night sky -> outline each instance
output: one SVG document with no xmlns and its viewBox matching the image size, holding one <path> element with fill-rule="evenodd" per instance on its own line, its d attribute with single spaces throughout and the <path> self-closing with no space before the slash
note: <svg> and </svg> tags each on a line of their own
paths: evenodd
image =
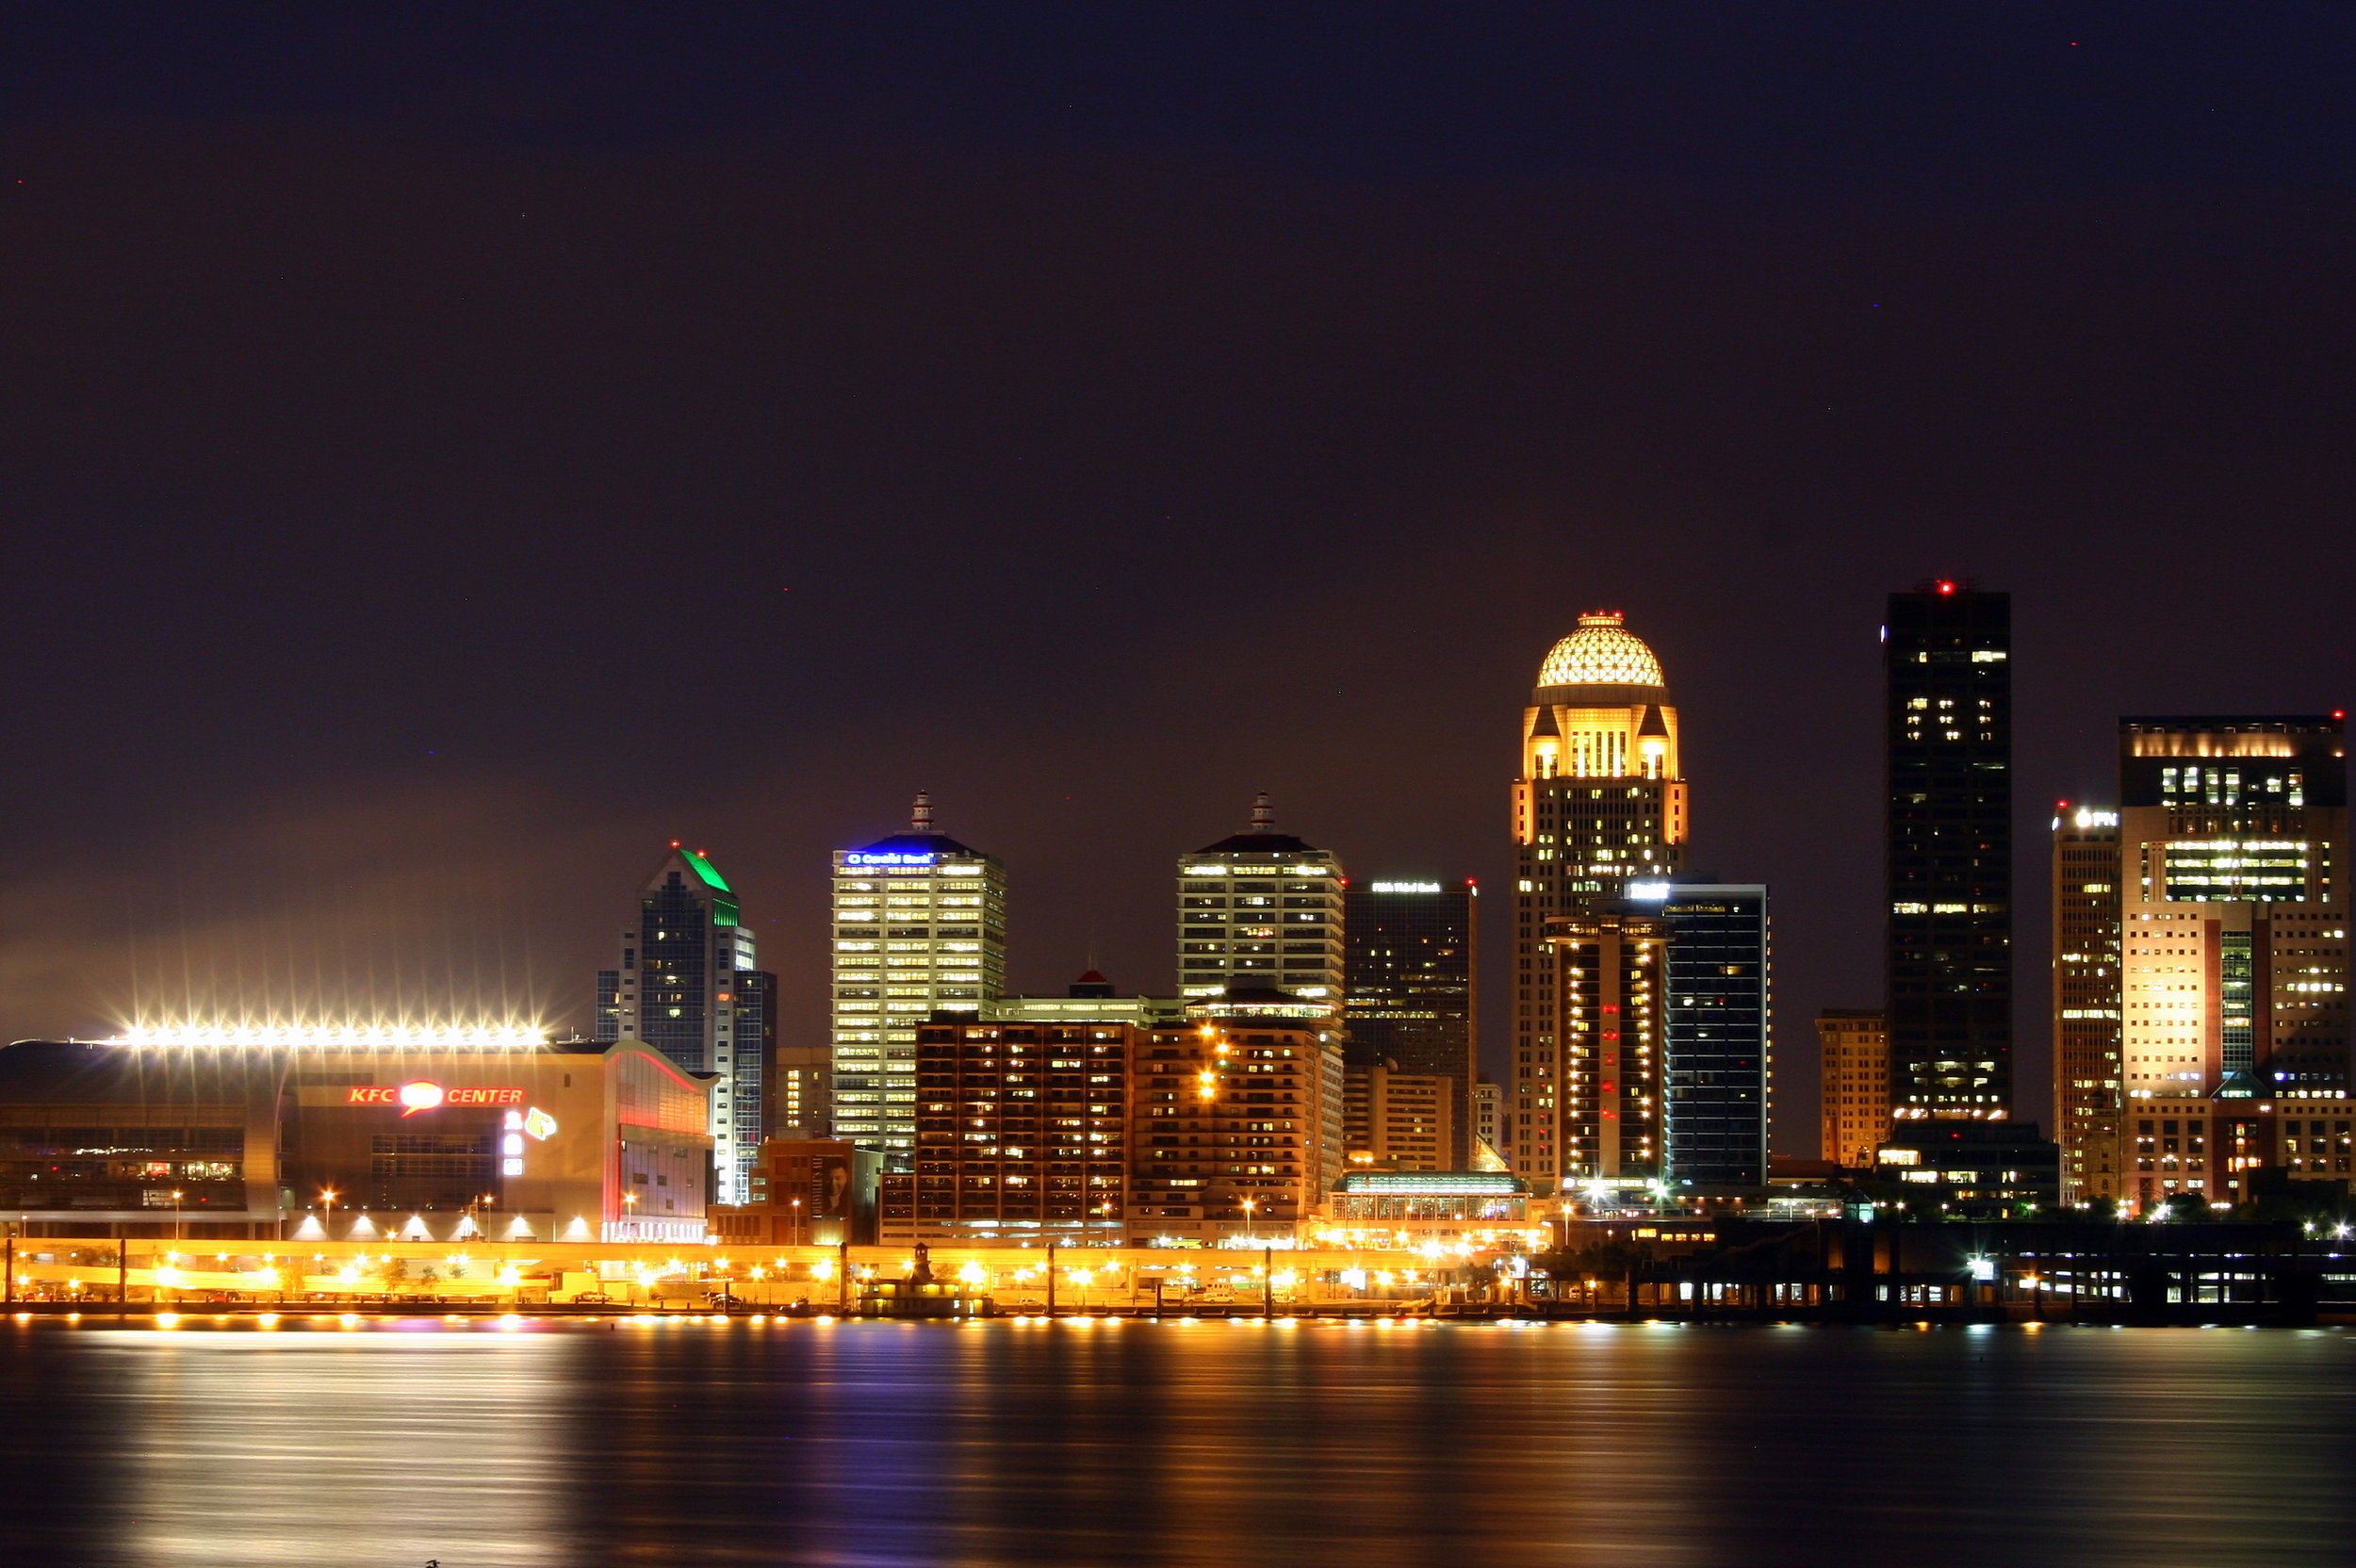
<svg viewBox="0 0 2356 1568">
<path fill-rule="evenodd" d="M 1940 573 L 2015 594 L 2024 1113 L 2045 1115 L 2043 853 L 2049 803 L 2104 792 L 2118 713 L 2329 710 L 2349 699 L 2356 7 L 1743 5 L 11 7 L 0 35 L 0 493 L 8 521 L 0 1032 L 106 1033 L 126 1014 L 509 1013 L 581 1024 L 635 885 L 674 838 L 709 850 L 738 887 L 788 993 L 787 1039 L 821 1035 L 826 852 L 892 831 L 928 787 L 945 829 L 1009 864 L 1013 983 L 1059 988 L 1089 956 L 1132 989 L 1171 986 L 1172 858 L 1243 826 L 1253 790 L 1359 876 L 1474 876 L 1504 894 L 1517 717 L 1541 656 L 1583 608 L 1620 607 L 1663 660 L 1684 715 L 1700 870 L 1775 885 L 1784 1150 L 1813 1152 L 1813 1010 L 1878 1002 L 1880 596 Z"/>
</svg>

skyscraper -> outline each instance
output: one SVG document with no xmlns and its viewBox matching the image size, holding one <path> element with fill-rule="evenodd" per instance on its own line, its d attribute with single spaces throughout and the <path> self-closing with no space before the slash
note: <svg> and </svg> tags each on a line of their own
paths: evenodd
<svg viewBox="0 0 2356 1568">
<path fill-rule="evenodd" d="M 1897 1117 L 2005 1118 L 2011 1103 L 2013 909 L 2011 879 L 2009 596 L 1942 579 L 1890 596 L 1885 637 L 1886 703 L 1886 983 L 1893 1098 Z"/>
<path fill-rule="evenodd" d="M 2119 860 L 2120 1069 L 2125 1118 L 2170 1115 L 2205 1098 L 2343 1101 L 2350 1087 L 2348 940 L 2349 887 L 2344 728 L 2341 715 L 2125 718 L 2120 721 Z"/>
<path fill-rule="evenodd" d="M 1762 1186 L 1767 1181 L 1772 1076 L 1772 960 L 1768 890 L 1764 885 L 1677 882 L 1631 883 L 1630 898 L 1656 906 L 1668 939 L 1665 956 L 1666 1004 L 1661 1068 L 1665 1179 L 1677 1186 Z"/>
<path fill-rule="evenodd" d="M 903 1162 L 914 1148 L 918 1029 L 935 1012 L 978 1015 L 984 1002 L 1005 990 L 1005 870 L 997 860 L 935 830 L 929 795 L 918 794 L 908 830 L 833 855 L 834 973 L 834 1135 Z"/>
<path fill-rule="evenodd" d="M 1548 920 L 1543 929 L 1553 988 L 1562 999 L 1553 1016 L 1564 1048 L 1560 1087 L 1552 1098 L 1561 1131 L 1562 1164 L 1546 1180 L 1549 1191 L 1577 1184 L 1619 1191 L 1664 1179 L 1662 1064 L 1665 1026 L 1665 923 L 1643 906 L 1600 905 Z"/>
<path fill-rule="evenodd" d="M 739 900 L 708 857 L 676 843 L 641 888 L 633 921 L 620 932 L 620 967 L 599 972 L 597 1035 L 601 1043 L 628 1037 L 639 1038 L 688 1071 L 718 1073 L 713 1117 L 716 1197 L 724 1204 L 742 1201 L 746 1173 L 764 1134 L 765 1094 L 775 1037 L 775 977 L 758 969 L 755 934 L 742 923 Z"/>
<path fill-rule="evenodd" d="M 2053 817 L 2052 867 L 2053 1096 L 2061 1157 L 2061 1202 L 2074 1207 L 2122 1196 L 2118 1162 L 2121 1112 L 2120 913 L 2121 908 L 2119 812 L 2063 802 Z"/>
<path fill-rule="evenodd" d="M 1339 1005 L 1344 990 L 1342 871 L 1334 856 L 1276 830 L 1268 794 L 1255 799 L 1250 829 L 1206 846 L 1178 862 L 1179 994 L 1188 1002 L 1219 998 L 1231 987 L 1275 988 L 1310 1001 L 1320 1011 Z"/>
<path fill-rule="evenodd" d="M 1345 892 L 1346 998 L 1344 1015 L 1352 1057 L 1388 1060 L 1401 1072 L 1451 1080 L 1450 1138 L 1444 1155 L 1448 1169 L 1471 1169 L 1470 1088 L 1477 1075 L 1475 1009 L 1477 960 L 1477 887 L 1469 879 L 1459 884 L 1415 881 L 1378 881 Z"/>
<path fill-rule="evenodd" d="M 1575 1000 L 1561 990 L 1546 923 L 1617 900 L 1630 879 L 1662 879 L 1682 867 L 1689 832 L 1687 790 L 1679 759 L 1679 724 L 1659 662 L 1613 611 L 1589 613 L 1546 657 L 1521 727 L 1522 774 L 1513 786 L 1513 822 L 1517 846 L 1515 909 L 1516 999 L 1511 1079 L 1502 1115 L 1500 1152 L 1537 1192 L 1553 1192 L 1566 1177 L 1589 1174 L 1595 1135 L 1567 1102 L 1587 1064 L 1574 1054 L 1565 1017 Z M 1577 1086 L 1583 1102 L 1594 1102 L 1595 1085 Z"/>
</svg>

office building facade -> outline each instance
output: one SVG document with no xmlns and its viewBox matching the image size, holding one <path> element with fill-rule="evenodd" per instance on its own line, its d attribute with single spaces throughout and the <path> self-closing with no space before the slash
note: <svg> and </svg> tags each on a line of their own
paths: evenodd
<svg viewBox="0 0 2356 1568">
<path fill-rule="evenodd" d="M 743 922 L 739 899 L 709 858 L 676 843 L 641 887 L 630 922 L 619 932 L 619 967 L 598 972 L 596 1037 L 604 1044 L 630 1037 L 645 1041 L 686 1071 L 717 1075 L 713 1119 L 718 1201 L 740 1202 L 750 1165 L 763 1136 L 776 1027 L 776 979 L 758 966 L 756 936 Z"/>
<path fill-rule="evenodd" d="M 2130 717 L 2120 720 L 2118 905 L 2121 1197 L 2138 1213 L 2182 1190 L 2229 1201 L 2250 1157 L 2229 1149 L 2217 1118 L 2245 1110 L 2287 1120 L 2341 1113 L 2349 1094 L 2347 808 L 2344 720 L 2337 715 Z M 2192 1164 L 2192 1127 L 2201 1121 L 2203 1162 Z"/>
<path fill-rule="evenodd" d="M 1457 883 L 1381 879 L 1345 891 L 1345 1024 L 1352 1052 L 1393 1064 L 1399 1072 L 1449 1080 L 1450 1144 L 1442 1155 L 1447 1169 L 1471 1168 L 1470 1089 L 1476 1077 L 1478 889 L 1469 879 Z"/>
<path fill-rule="evenodd" d="M 1890 596 L 1884 636 L 1886 684 L 1886 1004 L 1897 1117 L 2004 1119 L 2011 1107 L 2013 953 L 2012 948 L 2010 596 L 1941 580 Z"/>
<path fill-rule="evenodd" d="M 1815 1019 L 1820 1042 L 1821 1157 L 1852 1170 L 1873 1170 L 1877 1150 L 1890 1138 L 1892 1129 L 1890 1057 L 1885 1014 L 1877 1009 L 1824 1009 Z"/>
<path fill-rule="evenodd" d="M 918 1035 L 925 1021 L 940 1012 L 978 1016 L 985 1002 L 1005 991 L 1006 874 L 1000 862 L 935 829 L 929 795 L 919 794 L 908 831 L 832 855 L 833 951 L 832 1046 L 834 1134 L 905 1168 L 915 1149 Z"/>
<path fill-rule="evenodd" d="M 1567 1179 L 1595 1173 L 1601 1153 L 1595 1110 L 1595 1039 L 1574 1037 L 1583 1003 L 1562 991 L 1561 952 L 1550 927 L 1563 918 L 1615 903 L 1629 881 L 1664 879 L 1683 867 L 1690 828 L 1687 787 L 1681 772 L 1679 722 L 1660 662 L 1615 612 L 1590 612 L 1546 656 L 1521 726 L 1521 772 L 1512 792 L 1516 857 L 1513 1058 L 1501 1117 L 1502 1156 L 1539 1194 L 1555 1193 Z M 1616 1167 L 1632 1145 L 1613 1128 L 1609 1164 Z"/>
<path fill-rule="evenodd" d="M 2062 802 L 2052 821 L 2051 918 L 2053 936 L 2053 1101 L 2061 1156 L 2061 1201 L 2079 1208 L 2122 1196 L 2120 1155 L 2122 1093 L 2119 814 L 2116 809 Z"/>
<path fill-rule="evenodd" d="M 1677 881 L 1630 884 L 1630 902 L 1654 908 L 1667 937 L 1662 957 L 1665 989 L 1661 1081 L 1664 1179 L 1676 1186 L 1759 1186 L 1767 1181 L 1772 1088 L 1772 947 L 1768 888 L 1762 885 Z"/>
<path fill-rule="evenodd" d="M 1343 871 L 1335 856 L 1276 830 L 1269 797 L 1264 792 L 1255 799 L 1250 829 L 1206 846 L 1178 862 L 1178 972 L 1180 996 L 1188 1002 L 1219 998 L 1232 987 L 1280 988 L 1320 1008 L 1338 1007 L 1344 994 Z"/>
</svg>

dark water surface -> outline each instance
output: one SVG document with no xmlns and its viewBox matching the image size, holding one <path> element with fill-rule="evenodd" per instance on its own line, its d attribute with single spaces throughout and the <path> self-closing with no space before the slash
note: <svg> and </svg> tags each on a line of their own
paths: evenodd
<svg viewBox="0 0 2356 1568">
<path fill-rule="evenodd" d="M 2326 1331 L 1451 1326 L 1410 1329 L 1276 1324 L 510 1324 L 287 1319 L 275 1330 L 188 1317 L 178 1329 L 117 1328 L 100 1319 L 0 1324 L 0 1560 L 11 1564 L 206 1568 L 657 1564 L 1608 1564 L 1614 1568 L 1817 1565 L 2348 1565 L 2356 1560 L 2356 1335 Z"/>
</svg>

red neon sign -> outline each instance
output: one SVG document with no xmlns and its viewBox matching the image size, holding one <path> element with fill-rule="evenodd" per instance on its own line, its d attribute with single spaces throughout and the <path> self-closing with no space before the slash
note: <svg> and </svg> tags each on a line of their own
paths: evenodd
<svg viewBox="0 0 2356 1568">
<path fill-rule="evenodd" d="M 420 1080 L 401 1085 L 357 1086 L 348 1089 L 347 1104 L 400 1106 L 404 1117 L 444 1106 L 494 1107 L 523 1104 L 525 1091 L 519 1087 L 471 1086 L 447 1087 Z"/>
</svg>

